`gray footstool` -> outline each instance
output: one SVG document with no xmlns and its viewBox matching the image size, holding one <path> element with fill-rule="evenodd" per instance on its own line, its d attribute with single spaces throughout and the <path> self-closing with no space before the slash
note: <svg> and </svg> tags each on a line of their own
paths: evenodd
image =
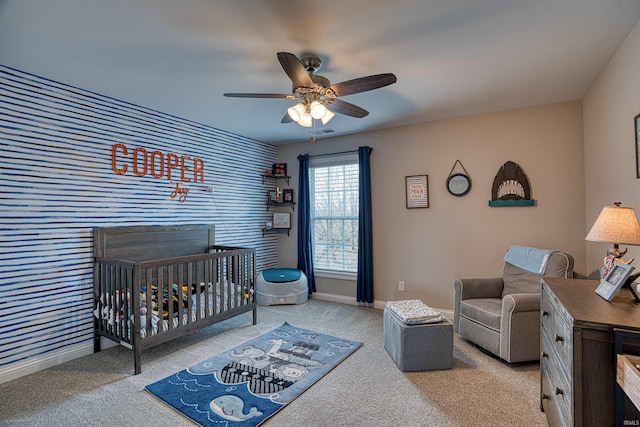
<svg viewBox="0 0 640 427">
<path fill-rule="evenodd" d="M 452 365 L 453 341 L 453 325 L 448 319 L 435 323 L 429 323 L 410 325 L 404 322 L 387 307 L 384 311 L 384 347 L 401 371 L 421 371 L 451 369 Z"/>
</svg>

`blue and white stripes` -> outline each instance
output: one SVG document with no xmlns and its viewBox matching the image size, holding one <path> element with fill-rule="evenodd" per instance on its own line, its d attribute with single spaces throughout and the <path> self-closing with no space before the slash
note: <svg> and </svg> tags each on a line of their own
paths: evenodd
<svg viewBox="0 0 640 427">
<path fill-rule="evenodd" d="M 93 227 L 206 223 L 216 224 L 216 244 L 255 247 L 258 270 L 277 265 L 277 237 L 270 235 L 263 237 L 260 229 L 269 215 L 265 208 L 266 186 L 259 174 L 276 161 L 277 147 L 49 80 L 0 65 L 0 210 L 2 217 L 0 234 L 0 381 L 21 364 L 38 365 L 38 360 L 77 346 L 92 346 L 92 231 Z M 186 174 L 191 180 L 182 181 L 179 166 L 170 181 L 167 174 L 134 174 L 132 165 L 133 151 L 140 146 L 146 152 L 174 153 L 177 157 L 199 158 L 204 166 L 204 178 L 195 180 L 192 162 Z M 118 167 L 129 161 L 129 171 L 121 175 L 113 171 L 112 148 L 115 143 L 128 147 L 128 158 L 119 150 Z M 171 196 L 177 184 L 189 190 L 183 201 Z"/>
</svg>

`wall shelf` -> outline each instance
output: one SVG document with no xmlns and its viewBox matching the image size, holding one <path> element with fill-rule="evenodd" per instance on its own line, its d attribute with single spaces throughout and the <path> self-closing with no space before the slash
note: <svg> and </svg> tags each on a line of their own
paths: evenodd
<svg viewBox="0 0 640 427">
<path fill-rule="evenodd" d="M 269 175 L 263 174 L 261 175 L 262 179 L 262 183 L 264 184 L 266 180 L 278 180 L 282 179 L 286 180 L 288 186 L 289 184 L 290 186 L 290 180 L 291 176 L 283 176 Z"/>
<path fill-rule="evenodd" d="M 267 234 L 285 234 L 286 232 L 287 236 L 289 236 L 290 230 L 290 228 L 269 228 L 271 229 L 266 228 L 262 228 L 262 231 L 263 237 Z"/>
<path fill-rule="evenodd" d="M 296 202 L 266 202 L 267 207 L 267 211 L 268 210 L 272 207 L 288 206 L 289 207 L 293 210 L 291 211 L 295 211 L 295 206 Z"/>
<path fill-rule="evenodd" d="M 272 208 L 287 207 L 294 211 L 295 211 L 295 201 L 283 201 L 277 202 L 268 200 L 266 203 L 266 209 L 267 211 Z M 289 185 L 291 176 L 286 175 L 261 174 L 263 185 L 267 180 L 272 181 L 285 180 L 288 186 Z M 270 228 L 262 227 L 262 233 L 263 237 L 268 234 L 285 234 L 290 235 L 290 228 Z M 290 225 L 290 223 L 286 225 Z"/>
</svg>

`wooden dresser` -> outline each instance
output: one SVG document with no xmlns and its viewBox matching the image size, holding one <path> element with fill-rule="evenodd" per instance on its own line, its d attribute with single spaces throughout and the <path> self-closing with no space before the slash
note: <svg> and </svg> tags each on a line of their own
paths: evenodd
<svg viewBox="0 0 640 427">
<path fill-rule="evenodd" d="M 544 278 L 541 296 L 541 407 L 545 413 L 550 426 L 615 426 L 615 414 L 616 360 L 613 341 L 614 327 L 640 332 L 640 304 L 635 304 L 628 289 L 621 289 L 610 303 L 594 293 L 599 282 L 585 280 Z"/>
</svg>

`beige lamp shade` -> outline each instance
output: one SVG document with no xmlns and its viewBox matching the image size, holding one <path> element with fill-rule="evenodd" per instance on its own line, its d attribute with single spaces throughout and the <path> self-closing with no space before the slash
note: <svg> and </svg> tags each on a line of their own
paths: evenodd
<svg viewBox="0 0 640 427">
<path fill-rule="evenodd" d="M 616 244 L 635 245 L 640 245 L 640 228 L 634 210 L 628 207 L 623 207 L 616 203 L 615 206 L 605 206 L 602 210 L 585 239 L 585 240 L 595 242 L 603 242 Z"/>
</svg>

